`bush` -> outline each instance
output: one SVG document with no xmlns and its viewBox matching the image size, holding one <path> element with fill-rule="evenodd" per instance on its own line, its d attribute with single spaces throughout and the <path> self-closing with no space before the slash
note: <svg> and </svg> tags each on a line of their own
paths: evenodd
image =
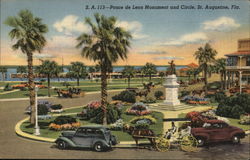
<svg viewBox="0 0 250 160">
<path fill-rule="evenodd" d="M 141 101 L 144 103 L 156 103 L 156 99 L 155 99 L 151 97 L 146 97 L 145 100 Z"/>
<path fill-rule="evenodd" d="M 13 89 L 9 83 L 7 83 L 4 88 L 4 91 L 11 91 Z"/>
<path fill-rule="evenodd" d="M 237 119 L 239 118 L 241 114 L 250 113 L 250 95 L 248 94 L 238 94 L 240 95 L 225 98 L 222 102 L 221 100 L 216 111 L 216 114 L 223 117 L 237 118 Z"/>
<path fill-rule="evenodd" d="M 116 130 L 116 131 L 124 129 L 123 128 L 124 123 L 125 124 L 123 120 L 122 119 L 118 119 L 116 122 L 110 125 L 110 129 L 112 130 Z"/>
<path fill-rule="evenodd" d="M 129 121 L 131 122 L 129 123 L 136 124 L 137 122 L 138 121 L 145 120 L 145 122 L 151 124 L 155 124 L 157 121 L 154 117 L 150 116 L 141 116 L 139 117 L 135 117 Z M 141 123 L 140 121 L 139 123 Z"/>
<path fill-rule="evenodd" d="M 208 118 L 203 117 L 200 112 L 193 111 L 191 112 L 190 112 L 186 114 L 186 118 L 191 120 L 191 127 L 195 127 L 194 128 L 198 127 L 202 127 L 205 122 L 207 119 Z"/>
<path fill-rule="evenodd" d="M 70 116 L 59 116 L 52 122 L 58 125 L 69 124 L 76 123 L 77 121 L 75 120 L 77 119 Z"/>
<path fill-rule="evenodd" d="M 126 114 L 134 115 L 138 115 L 140 116 L 144 115 L 151 114 L 151 112 L 145 104 L 141 102 L 136 102 L 138 103 L 133 104 L 131 108 L 129 108 L 126 110 Z"/>
<path fill-rule="evenodd" d="M 107 110 L 107 122 L 108 124 L 115 123 L 120 117 L 121 113 L 118 108 L 112 105 L 108 105 Z M 98 124 L 102 124 L 103 122 L 104 113 L 102 108 L 98 108 L 97 110 L 96 108 L 94 112 L 96 113 L 91 120 L 91 122 L 98 123 Z M 93 116 L 93 113 L 92 114 Z"/>
<path fill-rule="evenodd" d="M 72 85 L 69 84 L 71 83 L 64 81 L 66 82 L 62 82 L 62 85 L 67 87 Z"/>
<path fill-rule="evenodd" d="M 26 87 L 20 87 L 20 89 L 19 87 L 20 91 L 27 91 L 29 89 Z"/>
<path fill-rule="evenodd" d="M 129 91 L 125 90 L 127 91 L 123 91 L 119 94 L 112 97 L 113 100 L 119 100 L 124 102 L 135 103 L 136 99 L 136 94 L 133 92 Z"/>
<path fill-rule="evenodd" d="M 38 104 L 38 115 L 47 115 L 48 111 L 48 109 L 46 105 L 42 104 Z"/>
<path fill-rule="evenodd" d="M 51 109 L 55 110 L 59 110 L 62 109 L 62 105 L 60 104 L 55 104 L 51 106 Z"/>
<path fill-rule="evenodd" d="M 140 124 L 136 124 L 135 127 L 135 128 L 139 130 L 142 130 L 147 129 L 145 130 L 149 129 L 149 124 L 147 123 L 138 123 Z"/>
<path fill-rule="evenodd" d="M 154 95 L 156 99 L 161 99 L 162 95 L 163 97 L 163 92 L 161 91 L 156 91 Z"/>
<path fill-rule="evenodd" d="M 190 93 L 190 91 L 181 91 L 181 93 L 180 97 L 188 96 Z"/>
</svg>

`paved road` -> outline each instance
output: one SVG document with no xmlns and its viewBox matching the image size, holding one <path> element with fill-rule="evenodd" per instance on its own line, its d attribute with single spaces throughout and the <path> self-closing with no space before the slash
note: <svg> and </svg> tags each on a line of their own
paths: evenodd
<svg viewBox="0 0 250 160">
<path fill-rule="evenodd" d="M 50 143 L 38 142 L 30 140 L 25 139 L 17 136 L 14 132 L 14 127 L 17 122 L 27 116 L 23 114 L 24 110 L 29 103 L 26 99 L 22 101 L 4 102 L 0 102 L 0 158 L 22 158 L 26 159 L 33 158 L 43 158 L 48 159 L 52 158 L 63 159 L 97 159 L 101 158 L 110 159 L 120 159 L 118 158 L 126 159 L 124 158 L 131 159 L 190 159 L 194 160 L 205 159 L 237 159 L 241 160 L 244 159 L 248 159 L 249 155 L 249 136 L 242 140 L 242 144 L 237 146 L 229 144 L 220 144 L 206 148 L 202 148 L 200 152 L 194 153 L 188 153 L 180 151 L 176 149 L 163 153 L 147 149 L 139 149 L 127 148 L 125 149 L 117 148 L 112 151 L 106 152 L 97 153 L 89 150 L 61 150 L 57 149 L 54 145 Z M 63 99 L 56 98 L 48 99 L 54 103 L 60 103 L 67 107 L 83 105 L 88 101 L 100 98 L 98 93 L 94 95 L 87 95 L 83 98 Z"/>
</svg>

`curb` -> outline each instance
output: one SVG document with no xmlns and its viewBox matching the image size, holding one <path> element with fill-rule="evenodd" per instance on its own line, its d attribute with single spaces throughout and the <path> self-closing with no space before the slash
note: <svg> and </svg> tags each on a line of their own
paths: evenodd
<svg viewBox="0 0 250 160">
<path fill-rule="evenodd" d="M 15 127 L 15 133 L 19 136 L 23 138 L 29 139 L 31 140 L 43 142 L 48 143 L 54 143 L 56 139 L 51 138 L 47 138 L 34 135 L 23 132 L 20 128 L 22 123 L 28 120 L 29 118 L 30 117 L 26 117 L 26 118 L 18 122 Z M 113 147 L 116 148 L 133 148 L 137 147 L 135 143 L 135 141 L 121 141 L 120 143 Z M 147 141 L 140 141 L 139 145 L 140 144 L 150 143 Z"/>
</svg>

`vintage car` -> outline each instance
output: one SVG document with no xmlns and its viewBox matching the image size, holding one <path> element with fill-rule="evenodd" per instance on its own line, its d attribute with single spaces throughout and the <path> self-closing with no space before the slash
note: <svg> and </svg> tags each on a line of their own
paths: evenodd
<svg viewBox="0 0 250 160">
<path fill-rule="evenodd" d="M 196 138 L 198 142 L 198 146 L 202 146 L 209 143 L 216 142 L 230 141 L 236 144 L 239 143 L 240 143 L 240 139 L 245 137 L 245 133 L 242 129 L 232 126 L 228 125 L 226 122 L 219 120 L 207 120 L 206 123 L 204 123 L 203 127 L 199 128 L 192 128 L 191 130 L 191 134 Z"/>
<path fill-rule="evenodd" d="M 107 128 L 103 126 L 85 126 L 79 128 L 75 131 L 66 131 L 62 132 L 61 136 L 55 141 L 59 149 L 65 149 L 69 147 L 70 147 L 91 148 L 98 152 L 103 151 L 106 149 L 111 149 L 112 145 L 116 145 L 117 144 L 117 140 L 115 136 L 111 134 L 111 131 Z"/>
<path fill-rule="evenodd" d="M 52 103 L 46 100 L 38 100 L 38 106 L 41 105 L 46 105 L 49 111 L 50 111 L 51 108 L 50 108 L 52 105 Z M 24 112 L 27 114 L 31 114 L 31 106 L 28 106 L 25 110 Z"/>
</svg>

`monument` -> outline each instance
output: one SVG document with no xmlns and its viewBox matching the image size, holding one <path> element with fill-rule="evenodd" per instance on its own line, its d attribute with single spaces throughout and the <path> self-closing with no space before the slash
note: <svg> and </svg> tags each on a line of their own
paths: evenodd
<svg viewBox="0 0 250 160">
<path fill-rule="evenodd" d="M 178 92 L 179 84 L 177 82 L 177 78 L 175 74 L 171 74 L 173 75 L 168 75 L 166 78 L 166 80 L 164 84 L 165 90 L 165 100 L 163 104 L 163 105 L 170 106 L 175 106 L 180 105 L 180 102 L 178 98 Z"/>
</svg>

